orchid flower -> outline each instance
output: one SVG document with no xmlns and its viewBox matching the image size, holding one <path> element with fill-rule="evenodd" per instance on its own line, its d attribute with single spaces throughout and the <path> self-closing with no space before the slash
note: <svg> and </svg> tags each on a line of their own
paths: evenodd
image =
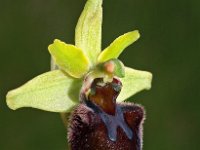
<svg viewBox="0 0 200 150">
<path fill-rule="evenodd" d="M 78 21 L 75 31 L 75 45 L 65 43 L 60 40 L 55 39 L 53 43 L 49 45 L 48 49 L 58 69 L 47 72 L 36 77 L 26 83 L 20 87 L 8 92 L 6 99 L 8 107 L 14 110 L 24 107 L 30 107 L 52 112 L 57 112 L 62 113 L 71 112 L 73 108 L 80 103 L 79 96 L 83 82 L 86 76 L 92 73 L 94 78 L 100 76 L 106 79 L 112 76 L 117 76 L 121 81 L 123 85 L 122 89 L 117 99 L 117 102 L 121 102 L 126 100 L 130 97 L 142 90 L 147 90 L 151 88 L 152 74 L 148 72 L 137 70 L 124 66 L 120 60 L 118 59 L 120 55 L 125 49 L 127 47 L 136 41 L 140 36 L 139 31 L 136 30 L 128 32 L 114 40 L 109 46 L 102 50 L 101 48 L 102 34 L 102 0 L 87 0 L 85 7 Z M 114 68 L 109 68 L 109 63 L 113 63 Z"/>
</svg>

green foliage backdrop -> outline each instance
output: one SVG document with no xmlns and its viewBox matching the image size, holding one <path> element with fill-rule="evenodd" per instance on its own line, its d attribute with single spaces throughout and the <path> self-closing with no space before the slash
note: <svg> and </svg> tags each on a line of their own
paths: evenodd
<svg viewBox="0 0 200 150">
<path fill-rule="evenodd" d="M 140 93 L 130 99 L 145 106 L 147 113 L 147 118 L 144 127 L 144 150 L 196 150 L 200 149 L 199 138 L 200 128 L 200 94 L 199 90 L 200 78 L 200 65 L 199 61 L 200 55 L 200 1 L 196 0 L 148 0 L 104 0 L 103 49 L 117 37 L 126 32 L 135 29 L 139 29 L 141 34 L 140 40 L 128 48 L 124 54 L 120 57 L 124 64 L 133 68 L 138 69 L 151 71 L 154 75 L 152 90 Z M 50 58 L 47 47 L 55 38 L 74 43 L 74 29 L 78 18 L 84 6 L 85 0 L 22 0 L 18 1 L 8 0 L 0 0 L 0 103 L 0 149 L 3 150 L 65 150 L 66 135 L 64 127 L 60 118 L 59 114 L 45 112 L 38 110 L 27 108 L 15 111 L 8 109 L 5 102 L 5 96 L 7 91 L 20 85 L 38 75 L 49 70 Z"/>
</svg>

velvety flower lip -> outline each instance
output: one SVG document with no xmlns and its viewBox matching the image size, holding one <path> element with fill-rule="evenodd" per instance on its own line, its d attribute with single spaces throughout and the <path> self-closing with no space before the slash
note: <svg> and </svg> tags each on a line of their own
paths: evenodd
<svg viewBox="0 0 200 150">
<path fill-rule="evenodd" d="M 141 150 L 142 146 L 142 131 L 143 127 L 142 126 L 145 118 L 144 115 L 145 113 L 143 107 L 139 105 L 136 105 L 132 103 L 122 103 L 124 104 L 119 104 L 117 105 L 121 107 L 125 117 L 125 119 L 128 125 L 134 133 L 134 137 L 130 140 L 126 135 L 121 128 L 118 128 L 117 133 L 117 140 L 115 141 L 111 141 L 108 136 L 107 133 L 107 129 L 104 123 L 101 119 L 99 115 L 96 113 L 90 108 L 83 104 L 80 104 L 74 111 L 69 122 L 70 124 L 68 132 L 68 136 L 69 142 L 71 145 L 72 150 L 127 150 Z"/>
</svg>

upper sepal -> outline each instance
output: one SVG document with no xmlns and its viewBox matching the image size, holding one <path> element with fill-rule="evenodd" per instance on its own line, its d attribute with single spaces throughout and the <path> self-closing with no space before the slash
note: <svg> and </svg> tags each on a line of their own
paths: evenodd
<svg viewBox="0 0 200 150">
<path fill-rule="evenodd" d="M 102 23 L 102 4 L 103 0 L 87 0 L 87 2 L 78 21 L 75 32 L 75 45 L 83 50 L 86 55 L 89 59 L 90 63 L 90 66 L 94 66 L 96 64 L 97 58 L 101 51 L 101 47 Z"/>
</svg>

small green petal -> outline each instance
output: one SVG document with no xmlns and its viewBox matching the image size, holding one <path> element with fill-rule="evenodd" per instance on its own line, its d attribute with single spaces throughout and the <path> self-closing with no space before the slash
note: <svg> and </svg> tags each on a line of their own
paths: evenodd
<svg viewBox="0 0 200 150">
<path fill-rule="evenodd" d="M 87 58 L 84 54 L 82 50 L 78 48 L 73 45 L 67 44 L 61 41 L 56 39 L 53 44 L 49 45 L 48 49 L 52 56 L 56 64 L 63 70 L 73 77 L 77 78 L 81 78 L 89 69 L 89 62 Z"/>
<path fill-rule="evenodd" d="M 122 53 L 124 49 L 136 41 L 140 36 L 139 32 L 137 31 L 139 30 L 134 30 L 136 31 L 129 32 L 119 37 L 113 41 L 113 43 L 101 52 L 101 53 L 98 58 L 98 62 L 104 62 L 110 59 L 114 58 L 118 58 L 121 53 Z"/>
<path fill-rule="evenodd" d="M 121 102 L 134 95 L 139 92 L 143 90 L 149 90 L 151 87 L 152 78 L 152 74 L 149 72 L 136 70 L 126 67 L 125 68 L 125 77 L 123 78 L 121 78 L 122 86 L 123 84 L 122 91 L 121 90 L 120 94 L 117 99 L 118 102 Z"/>
<path fill-rule="evenodd" d="M 82 83 L 80 79 L 76 79 L 70 76 L 59 70 L 55 70 L 55 71 L 48 72 L 38 76 L 28 82 L 22 86 L 16 89 L 9 92 L 8 93 L 6 97 L 7 99 L 7 104 L 11 109 L 15 110 L 22 107 L 29 107 L 41 109 L 46 111 L 57 112 L 69 112 L 79 101 L 78 102 L 79 97 L 79 93 L 81 86 Z"/>
<path fill-rule="evenodd" d="M 75 45 L 83 50 L 90 60 L 90 64 L 91 66 L 96 64 L 97 58 L 97 57 L 100 53 L 101 49 L 101 44 L 102 24 L 102 0 L 87 0 L 87 2 L 81 15 L 77 24 L 75 34 Z"/>
</svg>

